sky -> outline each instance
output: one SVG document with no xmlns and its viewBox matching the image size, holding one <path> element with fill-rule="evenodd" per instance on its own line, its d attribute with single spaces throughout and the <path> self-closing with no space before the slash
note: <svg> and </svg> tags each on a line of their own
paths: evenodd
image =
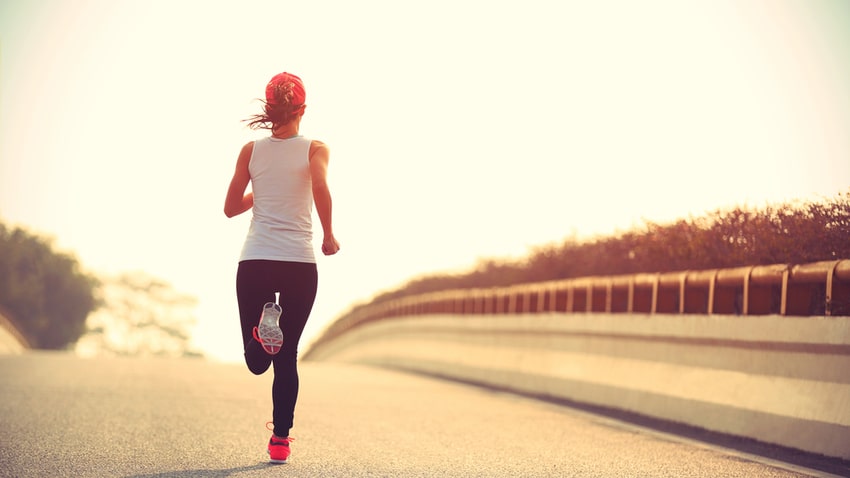
<svg viewBox="0 0 850 478">
<path fill-rule="evenodd" d="M 242 120 L 259 111 L 266 81 L 281 70 L 296 73 L 305 81 L 308 105 L 300 133 L 330 145 L 329 181 L 334 202 L 334 229 L 343 249 L 334 257 L 319 256 L 320 289 L 301 349 L 351 306 L 424 274 L 466 270 L 482 259 L 518 258 L 540 245 L 625 231 L 649 221 L 663 223 L 728 208 L 832 197 L 850 187 L 850 2 L 839 0 L 707 0 L 501 1 L 433 0 L 426 2 L 366 1 L 0 0 L 0 222 L 53 238 L 57 249 L 74 254 L 86 271 L 99 274 L 145 271 L 198 298 L 195 342 L 211 359 L 242 359 L 234 284 L 238 257 L 251 215 L 227 219 L 221 211 L 240 146 L 267 133 L 248 129 Z M 316 220 L 316 250 L 322 236 Z"/>
</svg>

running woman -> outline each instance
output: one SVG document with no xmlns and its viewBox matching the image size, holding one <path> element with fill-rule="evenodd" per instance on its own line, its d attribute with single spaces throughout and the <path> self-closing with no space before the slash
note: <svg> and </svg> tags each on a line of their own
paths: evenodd
<svg viewBox="0 0 850 478">
<path fill-rule="evenodd" d="M 224 214 L 230 218 L 252 209 L 252 218 L 238 266 L 236 288 L 246 364 L 251 373 L 260 375 L 273 365 L 273 433 L 267 445 L 271 463 L 286 463 L 290 454 L 290 437 L 299 385 L 297 366 L 298 345 L 313 305 L 317 289 L 317 270 L 312 241 L 312 212 L 314 204 L 323 229 L 322 252 L 326 255 L 336 254 L 340 248 L 332 229 L 332 202 L 327 180 L 329 153 L 327 146 L 321 142 L 305 138 L 298 133 L 305 108 L 306 93 L 299 76 L 284 72 L 273 77 L 267 85 L 263 112 L 246 120 L 250 128 L 270 130 L 270 136 L 246 144 L 240 152 L 224 205 Z M 250 181 L 252 191 L 246 193 Z"/>
</svg>

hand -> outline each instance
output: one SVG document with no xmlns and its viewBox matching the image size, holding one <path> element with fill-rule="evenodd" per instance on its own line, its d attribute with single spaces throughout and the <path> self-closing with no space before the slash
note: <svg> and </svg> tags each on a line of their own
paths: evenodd
<svg viewBox="0 0 850 478">
<path fill-rule="evenodd" d="M 321 249 L 323 254 L 327 256 L 334 255 L 340 250 L 340 246 L 335 237 L 331 236 L 326 236 L 323 240 Z"/>
</svg>

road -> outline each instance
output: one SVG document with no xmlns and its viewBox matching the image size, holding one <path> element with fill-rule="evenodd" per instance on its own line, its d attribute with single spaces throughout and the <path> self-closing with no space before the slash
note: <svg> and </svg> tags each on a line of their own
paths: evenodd
<svg viewBox="0 0 850 478">
<path fill-rule="evenodd" d="M 255 378 L 243 366 L 195 360 L 141 359 L 84 359 L 61 353 L 30 352 L 0 357 L 0 477 L 125 477 L 129 478 L 317 477 L 773 477 L 829 476 L 642 429 L 584 412 L 516 396 L 394 371 L 347 365 L 308 362 L 301 365 L 301 393 L 293 435 L 296 439 L 289 465 L 268 465 L 264 449 L 269 434 L 264 425 L 270 418 L 270 374 Z"/>
</svg>

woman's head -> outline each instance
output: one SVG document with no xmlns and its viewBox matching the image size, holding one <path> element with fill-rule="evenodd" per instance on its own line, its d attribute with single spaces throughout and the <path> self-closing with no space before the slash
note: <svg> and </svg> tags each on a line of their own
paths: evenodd
<svg viewBox="0 0 850 478">
<path fill-rule="evenodd" d="M 302 114 L 305 106 L 306 94 L 302 80 L 294 74 L 284 72 L 274 76 L 267 84 L 265 94 L 265 100 L 262 114 L 255 115 L 249 119 L 249 127 L 256 129 L 260 128 L 273 130 L 282 125 L 287 124 Z"/>
<path fill-rule="evenodd" d="M 297 106 L 304 105 L 306 98 L 306 94 L 302 80 L 297 76 L 290 73 L 284 72 L 274 76 L 269 82 L 266 87 L 266 103 L 271 105 L 286 104 Z"/>
</svg>

